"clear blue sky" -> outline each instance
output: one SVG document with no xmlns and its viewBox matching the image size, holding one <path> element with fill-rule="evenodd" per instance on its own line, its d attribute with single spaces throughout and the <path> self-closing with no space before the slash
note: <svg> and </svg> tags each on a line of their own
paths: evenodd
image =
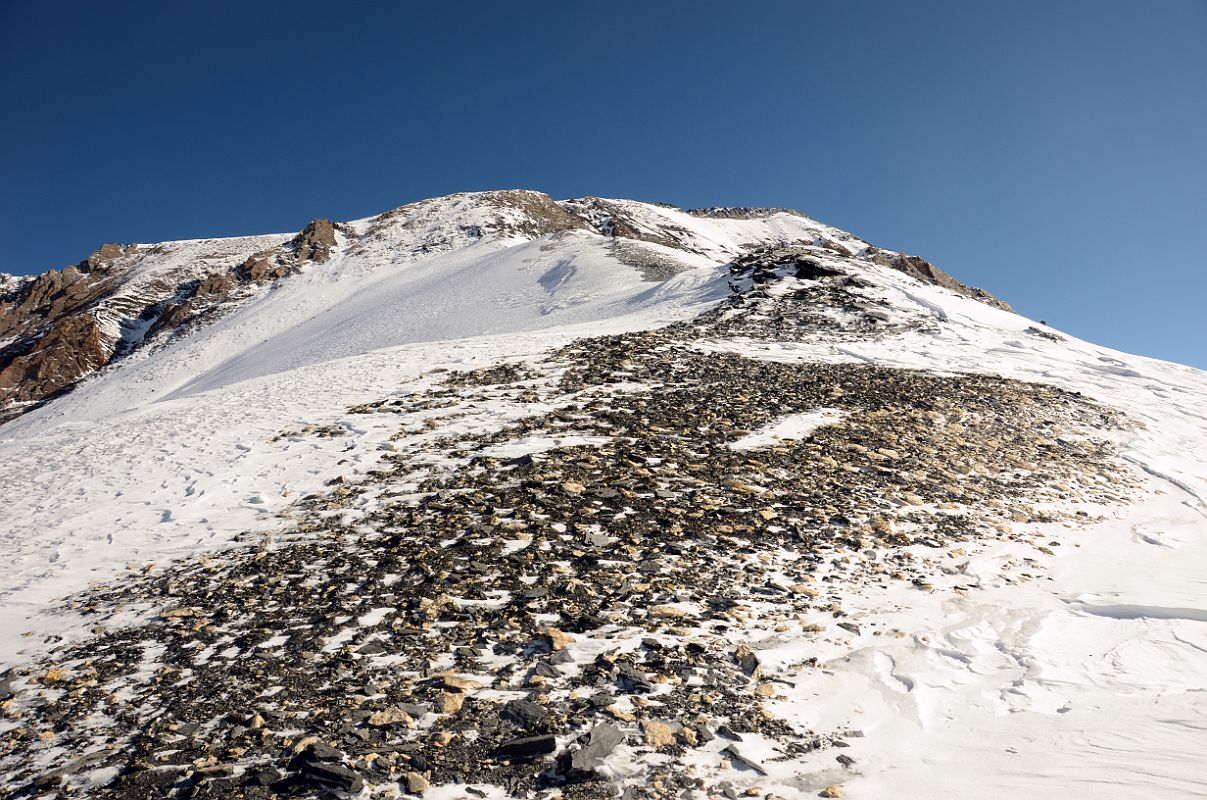
<svg viewBox="0 0 1207 800">
<path fill-rule="evenodd" d="M 920 254 L 964 280 L 1000 294 L 1022 312 L 1102 344 L 1207 367 L 1207 0 L 987 2 L 549 2 L 413 3 L 209 2 L 97 3 L 0 0 L 0 241 L 0 271 L 26 273 L 74 263 L 104 241 L 143 241 L 296 230 L 313 217 L 356 218 L 417 199 L 464 190 L 525 186 L 563 197 L 593 194 L 701 205 L 791 205 L 886 247 Z"/>
</svg>

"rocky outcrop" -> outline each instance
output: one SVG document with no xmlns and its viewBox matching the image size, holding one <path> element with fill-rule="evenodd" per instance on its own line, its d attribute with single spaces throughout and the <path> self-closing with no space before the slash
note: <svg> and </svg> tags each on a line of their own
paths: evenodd
<svg viewBox="0 0 1207 800">
<path fill-rule="evenodd" d="M 687 208 L 684 212 L 693 216 L 709 218 L 738 219 L 744 220 L 765 218 L 779 214 L 786 214 L 801 217 L 807 216 L 798 210 L 786 208 L 732 207 Z"/>
<path fill-rule="evenodd" d="M 58 393 L 108 362 L 111 350 L 100 324 L 91 315 L 81 314 L 64 317 L 53 323 L 45 334 L 34 341 L 26 353 L 6 359 L 0 371 L 0 405 L 19 407 L 37 403 Z"/>
<path fill-rule="evenodd" d="M 336 227 L 329 219 L 321 218 L 311 222 L 297 235 L 283 246 L 275 247 L 253 254 L 234 272 L 237 280 L 261 283 L 269 282 L 289 275 L 306 263 L 323 263 L 330 259 L 332 249 L 336 246 Z"/>
<path fill-rule="evenodd" d="M 325 263 L 330 257 L 332 248 L 336 246 L 335 228 L 332 222 L 324 217 L 311 222 L 289 243 L 297 262 L 308 262 Z"/>
<path fill-rule="evenodd" d="M 100 321 L 86 311 L 111 294 L 118 285 L 122 267 L 118 262 L 135 251 L 136 245 L 106 244 L 77 264 L 60 270 L 51 270 L 25 282 L 6 281 L 7 292 L 0 298 L 0 400 L 0 423 L 60 392 L 108 361 L 111 349 Z"/>
<path fill-rule="evenodd" d="M 587 223 L 588 226 L 605 236 L 616 238 L 638 240 L 673 248 L 694 251 L 694 248 L 684 246 L 685 238 L 681 229 L 669 224 L 665 225 L 651 226 L 637 219 L 624 204 L 606 199 L 588 196 L 584 198 L 565 201 L 562 205 Z"/>
<path fill-rule="evenodd" d="M 882 266 L 890 267 L 921 281 L 940 286 L 1006 311 L 1013 311 L 1011 306 L 983 289 L 966 285 L 921 257 L 881 250 L 873 246 L 868 246 L 862 254 L 864 258 Z"/>
<path fill-rule="evenodd" d="M 163 305 L 158 317 L 148 331 L 147 338 L 152 339 L 167 330 L 178 329 L 197 318 L 204 312 L 231 294 L 240 283 L 234 270 L 225 273 L 219 272 L 212 273 L 187 291 L 189 296 L 179 302 L 169 302 Z"/>
<path fill-rule="evenodd" d="M 72 387 L 113 361 L 152 341 L 180 331 L 229 307 L 232 301 L 250 295 L 257 286 L 290 274 L 304 264 L 327 262 L 337 244 L 336 233 L 339 227 L 326 219 L 315 220 L 283 245 L 258 252 L 235 265 L 198 277 L 193 264 L 130 285 L 142 259 L 164 255 L 164 246 L 106 244 L 78 264 L 24 280 L 8 277 L 0 286 L 0 423 L 19 416 Z"/>
</svg>

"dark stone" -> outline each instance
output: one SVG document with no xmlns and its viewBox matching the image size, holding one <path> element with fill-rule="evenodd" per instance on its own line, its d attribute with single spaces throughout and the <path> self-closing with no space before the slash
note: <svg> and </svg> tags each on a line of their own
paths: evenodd
<svg viewBox="0 0 1207 800">
<path fill-rule="evenodd" d="M 314 783 L 348 792 L 360 792 L 364 787 L 364 780 L 358 773 L 353 770 L 338 764 L 312 762 L 305 764 L 301 772 L 302 778 L 308 782 Z"/>
<path fill-rule="evenodd" d="M 338 750 L 320 741 L 312 744 L 301 754 L 309 761 L 322 761 L 337 762 L 343 759 L 343 754 Z"/>
<path fill-rule="evenodd" d="M 724 755 L 727 755 L 743 766 L 752 770 L 761 775 L 767 775 L 765 768 L 757 762 L 745 756 L 737 749 L 735 745 L 729 745 L 720 752 Z"/>
<path fill-rule="evenodd" d="M 814 259 L 806 257 L 798 257 L 796 261 L 796 265 L 794 277 L 798 279 L 816 279 L 824 277 L 830 277 L 845 274 L 839 270 L 824 265 Z"/>
<path fill-rule="evenodd" d="M 282 773 L 274 767 L 270 766 L 263 766 L 261 768 L 245 773 L 243 777 L 243 781 L 245 785 L 254 786 L 268 786 L 276 783 L 282 779 Z"/>
<path fill-rule="evenodd" d="M 377 655 L 387 652 L 387 648 L 378 641 L 371 641 L 357 649 L 356 652 L 361 655 Z"/>
<path fill-rule="evenodd" d="M 523 730 L 543 730 L 546 726 L 549 715 L 545 708 L 531 701 L 520 699 L 507 702 L 499 716 L 503 720 Z"/>
<path fill-rule="evenodd" d="M 531 671 L 532 675 L 550 678 L 557 678 L 561 677 L 561 673 L 548 663 L 543 661 L 535 664 Z"/>
<path fill-rule="evenodd" d="M 494 752 L 495 757 L 515 761 L 531 760 L 539 756 L 553 753 L 556 749 L 556 738 L 551 735 L 542 735 L 512 739 L 497 747 Z"/>
<path fill-rule="evenodd" d="M 580 739 L 583 743 L 583 748 L 569 755 L 567 772 L 572 777 L 581 774 L 590 774 L 602 764 L 604 759 L 624 740 L 624 735 L 617 727 L 609 723 L 604 723 L 594 727 L 591 731 Z"/>
<path fill-rule="evenodd" d="M 625 691 L 632 692 L 647 693 L 653 691 L 653 685 L 644 672 L 630 663 L 622 662 L 618 667 L 618 673 L 617 677 L 620 688 Z"/>
<path fill-rule="evenodd" d="M 721 725 L 716 729 L 716 734 L 722 737 L 722 738 L 737 742 L 743 741 L 742 737 L 736 732 L 726 725 Z"/>
</svg>

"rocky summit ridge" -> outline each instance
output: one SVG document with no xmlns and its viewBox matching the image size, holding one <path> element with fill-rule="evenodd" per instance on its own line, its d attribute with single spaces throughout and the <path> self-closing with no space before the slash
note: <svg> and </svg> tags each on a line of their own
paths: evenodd
<svg viewBox="0 0 1207 800">
<path fill-rule="evenodd" d="M 692 230 L 648 211 L 669 206 L 592 198 L 560 201 L 532 191 L 496 191 L 444 197 L 411 204 L 347 225 L 318 218 L 294 235 L 271 235 L 150 244 L 105 244 L 78 264 L 28 277 L 0 276 L 0 422 L 25 413 L 139 349 L 161 345 L 225 314 L 310 265 L 322 265 L 337 256 L 351 263 L 398 227 L 424 233 L 386 242 L 407 249 L 412 259 L 483 240 L 535 239 L 575 231 L 589 232 L 608 239 L 646 243 L 689 254 L 732 255 L 706 246 Z M 806 244 L 893 268 L 1005 308 L 1005 304 L 983 291 L 966 287 L 922 258 L 878 249 L 843 233 L 829 237 L 805 223 L 798 232 L 819 232 Z M 802 213 L 787 209 L 713 208 L 688 210 L 686 214 L 705 219 L 754 220 L 785 216 L 811 223 Z M 648 252 L 637 260 L 655 260 Z"/>
</svg>

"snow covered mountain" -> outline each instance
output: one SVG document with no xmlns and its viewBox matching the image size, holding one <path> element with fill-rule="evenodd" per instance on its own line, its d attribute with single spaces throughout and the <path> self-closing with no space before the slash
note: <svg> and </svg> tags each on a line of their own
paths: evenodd
<svg viewBox="0 0 1207 800">
<path fill-rule="evenodd" d="M 10 561 L 0 588 L 0 792 L 11 796 L 168 797 L 376 796 L 474 797 L 1015 797 L 1031 792 L 1114 797 L 1207 795 L 1207 685 L 1207 374 L 1103 349 L 1029 320 L 930 265 L 783 209 L 677 209 L 657 204 L 503 191 L 435 198 L 347 224 L 318 219 L 296 234 L 104 247 L 74 268 L 0 282 L 0 534 Z"/>
</svg>

